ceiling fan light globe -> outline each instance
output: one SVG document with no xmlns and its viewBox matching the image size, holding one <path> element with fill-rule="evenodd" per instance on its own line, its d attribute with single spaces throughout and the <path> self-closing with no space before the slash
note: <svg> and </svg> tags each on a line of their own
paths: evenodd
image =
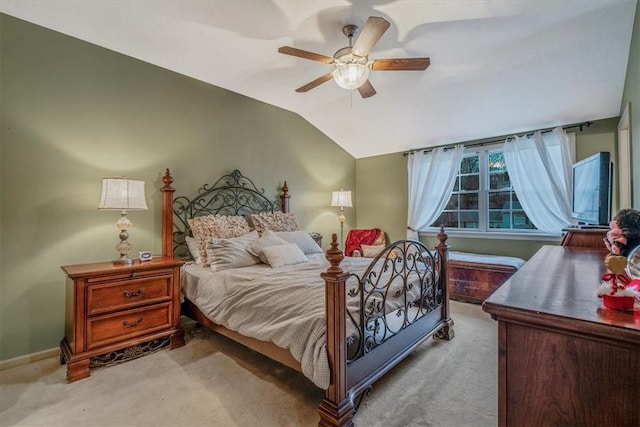
<svg viewBox="0 0 640 427">
<path fill-rule="evenodd" d="M 354 90 L 363 85 L 369 78 L 370 69 L 367 65 L 354 62 L 349 63 L 338 64 L 333 72 L 334 81 L 341 87 L 348 90 Z"/>
</svg>

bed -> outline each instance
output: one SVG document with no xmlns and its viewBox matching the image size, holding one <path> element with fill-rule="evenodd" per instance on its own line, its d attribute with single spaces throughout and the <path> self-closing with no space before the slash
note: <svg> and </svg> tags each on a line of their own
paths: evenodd
<svg viewBox="0 0 640 427">
<path fill-rule="evenodd" d="M 352 426 L 357 400 L 374 382 L 396 365 L 424 340 L 430 337 L 449 340 L 454 336 L 448 298 L 446 233 L 441 228 L 435 250 L 429 250 L 417 241 L 403 240 L 390 244 L 373 259 L 344 257 L 338 246 L 336 235 L 332 236 L 331 247 L 326 252 L 297 244 L 306 259 L 292 262 L 298 255 L 289 257 L 288 249 L 295 249 L 295 243 L 267 246 L 260 243 L 275 235 L 284 239 L 300 235 L 301 230 L 277 231 L 255 222 L 248 233 L 244 228 L 237 236 L 206 239 L 210 265 L 194 260 L 186 265 L 182 277 L 184 295 L 183 314 L 211 329 L 302 373 L 326 392 L 319 408 L 319 426 Z M 266 218 L 291 218 L 288 187 L 285 181 L 278 200 L 273 201 L 237 170 L 198 190 L 192 198 L 174 196 L 173 179 L 168 168 L 163 176 L 162 255 L 192 260 L 204 246 L 194 247 L 193 236 L 201 234 L 199 223 L 245 216 L 250 219 L 249 223 Z M 218 261 L 231 256 L 238 244 L 260 259 L 253 264 L 249 261 L 222 268 Z M 224 226 L 220 232 L 227 233 L 235 227 Z M 244 252 L 237 259 L 249 259 Z M 277 306 L 270 306 L 269 301 L 278 301 Z M 256 247 L 264 250 L 254 253 Z"/>
</svg>

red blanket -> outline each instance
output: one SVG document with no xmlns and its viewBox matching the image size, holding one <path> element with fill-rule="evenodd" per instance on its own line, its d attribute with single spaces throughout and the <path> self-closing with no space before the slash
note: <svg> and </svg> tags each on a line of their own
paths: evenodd
<svg viewBox="0 0 640 427">
<path fill-rule="evenodd" d="M 371 229 L 353 229 L 348 232 L 347 237 L 345 243 L 345 256 L 352 256 L 354 250 L 358 250 L 362 253 L 361 245 L 372 245 L 380 235 L 382 229 L 376 228 Z"/>
</svg>

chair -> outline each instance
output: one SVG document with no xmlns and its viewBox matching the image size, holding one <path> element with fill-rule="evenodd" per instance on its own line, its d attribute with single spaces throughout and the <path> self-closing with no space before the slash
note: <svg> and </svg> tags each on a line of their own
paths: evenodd
<svg viewBox="0 0 640 427">
<path fill-rule="evenodd" d="M 348 232 L 345 243 L 345 256 L 353 256 L 374 257 L 386 246 L 386 239 L 384 231 L 378 228 L 373 228 L 371 229 L 352 229 Z"/>
</svg>

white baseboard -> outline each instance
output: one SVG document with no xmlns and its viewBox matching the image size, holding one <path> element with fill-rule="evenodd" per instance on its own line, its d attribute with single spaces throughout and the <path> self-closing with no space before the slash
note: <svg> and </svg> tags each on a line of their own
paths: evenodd
<svg viewBox="0 0 640 427">
<path fill-rule="evenodd" d="M 52 357 L 58 357 L 60 353 L 60 349 L 57 347 L 38 352 L 16 357 L 11 359 L 0 361 L 0 371 L 27 364 L 40 360 Z"/>
</svg>

